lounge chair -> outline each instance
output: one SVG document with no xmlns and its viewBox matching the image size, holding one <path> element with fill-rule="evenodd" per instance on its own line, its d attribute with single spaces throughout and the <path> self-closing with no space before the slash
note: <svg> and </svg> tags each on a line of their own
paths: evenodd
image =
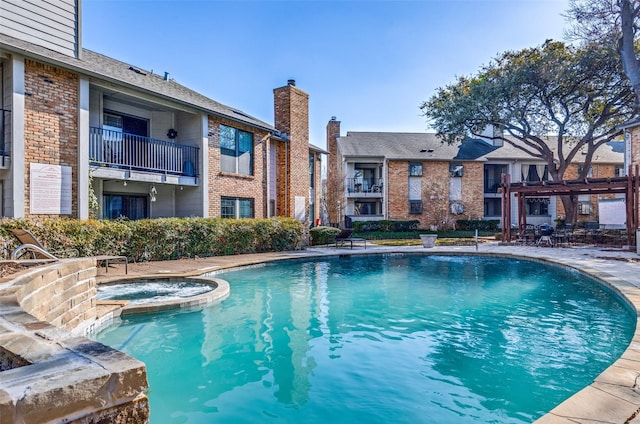
<svg viewBox="0 0 640 424">
<path fill-rule="evenodd" d="M 351 243 L 350 244 L 350 248 L 353 249 L 353 242 L 364 242 L 364 247 L 366 250 L 366 239 L 362 238 L 357 238 L 351 237 L 352 233 L 353 233 L 353 229 L 342 229 L 340 233 L 335 236 L 335 244 L 337 248 L 339 245 L 343 245 L 347 242 Z"/>
<path fill-rule="evenodd" d="M 48 251 L 37 239 L 32 233 L 27 230 L 21 229 L 10 229 L 10 231 L 21 244 L 11 252 L 11 260 L 19 259 L 28 255 L 33 259 L 51 259 L 56 260 L 60 259 L 55 255 L 63 255 L 74 252 L 73 250 L 60 252 Z M 77 251 L 75 251 L 76 255 L 77 257 Z"/>
<path fill-rule="evenodd" d="M 59 260 L 58 256 L 77 257 L 79 252 L 75 249 L 69 249 L 61 251 L 48 251 L 37 239 L 32 233 L 27 230 L 21 229 L 11 229 L 10 231 L 18 240 L 21 244 L 11 253 L 11 259 L 14 260 L 30 255 L 31 259 L 46 259 Z M 109 263 L 125 263 L 125 273 L 128 274 L 128 260 L 126 256 L 108 255 L 98 255 L 94 257 L 97 266 L 104 263 L 105 269 L 108 273 Z"/>
</svg>

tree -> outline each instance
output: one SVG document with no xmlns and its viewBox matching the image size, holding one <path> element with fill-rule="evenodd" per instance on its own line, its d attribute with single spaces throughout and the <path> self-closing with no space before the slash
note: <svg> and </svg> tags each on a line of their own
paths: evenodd
<svg viewBox="0 0 640 424">
<path fill-rule="evenodd" d="M 583 40 L 587 43 L 598 43 L 609 46 L 619 54 L 624 72 L 629 80 L 634 91 L 636 114 L 640 114 L 640 63 L 637 46 L 640 35 L 640 0 L 570 0 L 570 5 L 567 14 L 574 24 L 567 34 L 570 38 Z"/>
<path fill-rule="evenodd" d="M 578 178 L 586 177 L 596 150 L 622 133 L 616 126 L 632 117 L 634 100 L 632 91 L 620 68 L 619 62 L 610 59 L 610 50 L 593 45 L 578 48 L 549 40 L 541 46 L 520 51 L 503 53 L 473 76 L 458 78 L 456 82 L 438 90 L 432 98 L 421 105 L 421 110 L 436 130 L 443 142 L 458 143 L 467 136 L 480 137 L 489 125 L 499 129 L 491 138 L 499 139 L 532 156 L 546 162 L 552 181 L 562 181 L 569 164 L 580 154 L 584 154 L 584 166 Z M 576 222 L 577 198 L 562 197 L 568 222 Z M 555 137 L 552 143 L 549 136 Z"/>
</svg>

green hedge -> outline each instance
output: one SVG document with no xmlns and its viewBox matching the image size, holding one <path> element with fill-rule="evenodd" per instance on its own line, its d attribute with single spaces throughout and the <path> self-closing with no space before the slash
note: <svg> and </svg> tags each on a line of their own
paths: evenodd
<svg viewBox="0 0 640 424">
<path fill-rule="evenodd" d="M 372 232 L 402 232 L 414 230 L 418 229 L 419 221 L 417 220 L 402 221 L 386 220 L 380 220 L 376 221 L 354 221 L 353 225 L 355 233 Z"/>
<path fill-rule="evenodd" d="M 498 220 L 485 220 L 478 219 L 474 220 L 456 220 L 456 229 L 461 230 L 470 230 L 491 231 L 497 231 L 500 221 Z"/>
<path fill-rule="evenodd" d="M 323 245 L 331 243 L 334 241 L 336 235 L 340 233 L 340 229 L 332 227 L 323 226 L 319 226 L 310 229 L 311 243 L 313 245 Z"/>
<path fill-rule="evenodd" d="M 132 221 L 128 220 L 88 220 L 54 219 L 41 221 L 22 219 L 4 219 L 0 221 L 0 234 L 2 246 L 2 257 L 6 259 L 19 243 L 8 230 L 12 228 L 23 228 L 31 231 L 48 250 L 53 252 L 73 249 L 77 250 L 80 256 L 91 256 L 101 254 L 126 256 L 133 261 L 165 260 L 199 256 L 216 256 L 260 252 L 294 250 L 300 245 L 304 229 L 303 224 L 293 218 L 249 219 L 192 218 L 162 218 Z"/>
</svg>

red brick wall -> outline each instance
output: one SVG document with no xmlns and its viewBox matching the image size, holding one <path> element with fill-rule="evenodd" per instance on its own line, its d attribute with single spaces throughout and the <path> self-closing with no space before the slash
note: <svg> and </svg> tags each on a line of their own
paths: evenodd
<svg viewBox="0 0 640 424">
<path fill-rule="evenodd" d="M 267 192 L 265 186 L 265 160 L 267 143 L 262 139 L 268 135 L 266 131 L 225 119 L 209 116 L 208 120 L 209 168 L 207 177 L 209 182 L 209 216 L 220 217 L 221 213 L 221 197 L 234 197 L 254 199 L 254 212 L 256 218 L 266 217 L 264 212 L 267 206 L 265 197 Z M 252 176 L 222 172 L 220 166 L 220 124 L 253 133 L 254 149 L 253 166 L 254 172 Z"/>
<path fill-rule="evenodd" d="M 306 200 L 306 208 L 308 208 L 309 186 L 309 116 L 308 111 L 309 95 L 292 84 L 274 90 L 274 104 L 275 126 L 278 130 L 289 135 L 287 159 L 284 163 L 280 162 L 278 174 L 286 178 L 288 189 L 284 195 L 288 201 L 284 211 L 285 216 L 293 217 L 295 213 L 295 196 L 303 196 Z"/>
<path fill-rule="evenodd" d="M 484 208 L 483 163 L 464 162 L 464 173 L 462 179 L 462 202 L 465 208 L 464 213 L 460 215 L 451 214 L 449 195 L 449 161 L 432 161 L 422 162 L 423 168 L 423 174 L 421 182 L 423 210 L 421 214 L 409 214 L 408 180 L 409 161 L 388 161 L 389 180 L 388 201 L 389 220 L 420 220 L 420 228 L 428 228 L 432 225 L 442 226 L 443 219 L 453 222 L 458 219 L 474 219 L 483 217 Z"/>
<path fill-rule="evenodd" d="M 327 125 L 326 130 L 326 143 L 328 152 L 327 165 L 327 180 L 325 197 L 328 211 L 328 218 L 330 223 L 336 223 L 340 222 L 341 218 L 338 214 L 338 205 L 343 202 L 342 195 L 342 179 L 341 164 L 342 162 L 337 149 L 337 138 L 340 137 L 340 121 L 334 120 L 330 120 Z"/>
<path fill-rule="evenodd" d="M 78 209 L 77 183 L 78 120 L 79 88 L 78 75 L 49 65 L 45 65 L 31 60 L 25 60 L 25 153 L 24 157 L 25 165 L 25 217 L 37 217 L 29 213 L 30 207 L 30 163 L 52 164 L 72 167 L 72 217 L 77 217 Z M 20 160 L 23 158 L 13 158 L 13 160 Z"/>
</svg>

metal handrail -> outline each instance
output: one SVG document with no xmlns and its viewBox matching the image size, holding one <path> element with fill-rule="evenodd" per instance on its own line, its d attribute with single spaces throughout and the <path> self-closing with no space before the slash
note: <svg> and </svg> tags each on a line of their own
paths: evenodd
<svg viewBox="0 0 640 424">
<path fill-rule="evenodd" d="M 346 181 L 347 188 L 350 193 L 382 193 L 383 183 L 383 179 L 367 178 L 347 178 Z"/>
<path fill-rule="evenodd" d="M 185 145 L 178 143 L 93 127 L 91 127 L 89 148 L 90 162 L 111 167 L 159 172 L 190 176 L 199 176 L 198 147 Z"/>
</svg>

